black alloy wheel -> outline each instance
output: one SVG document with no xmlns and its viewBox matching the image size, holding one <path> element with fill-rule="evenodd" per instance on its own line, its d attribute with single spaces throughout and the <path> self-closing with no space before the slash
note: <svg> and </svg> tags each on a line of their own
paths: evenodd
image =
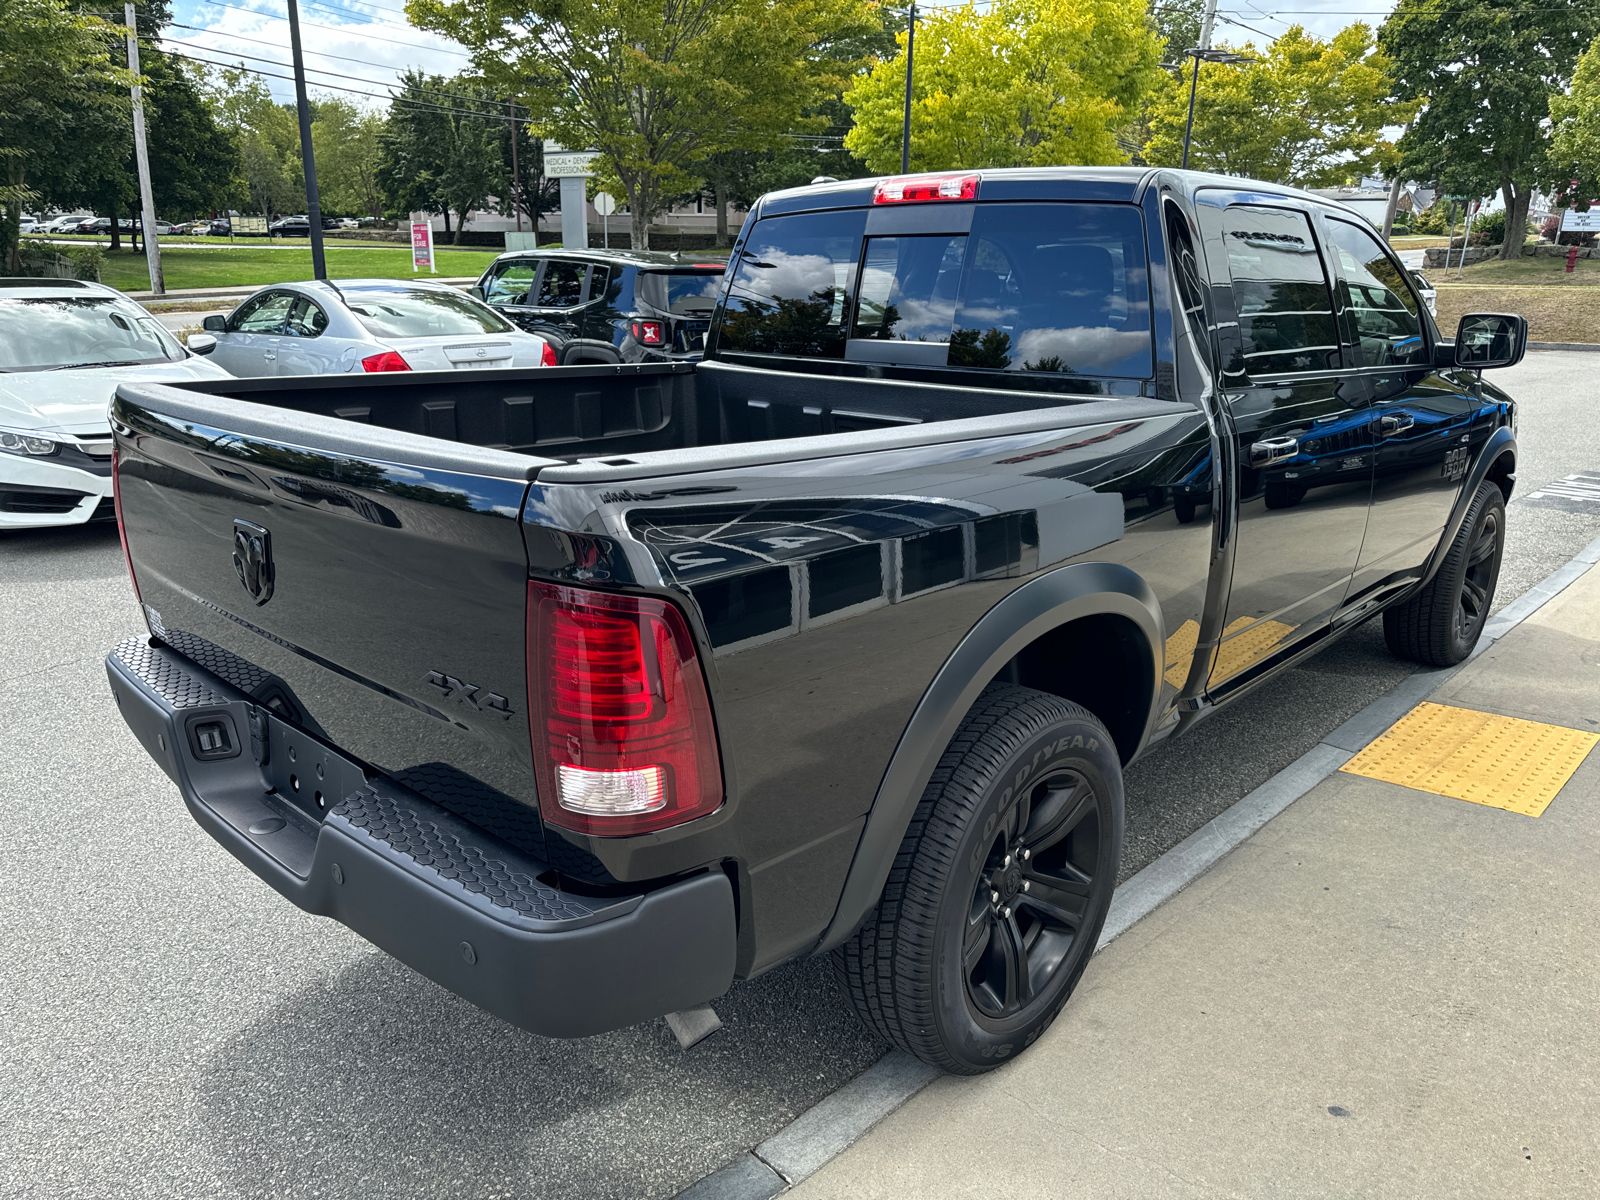
<svg viewBox="0 0 1600 1200">
<path fill-rule="evenodd" d="M 1098 808 L 1092 786 L 1082 774 L 1066 769 L 1037 784 L 1013 809 L 995 835 L 972 896 L 962 954 L 969 999 L 980 1013 L 992 1019 L 1013 1017 L 1049 988 L 1051 979 L 1069 959 L 1088 922 L 1090 903 L 1094 895 L 1100 835 Z"/>
<path fill-rule="evenodd" d="M 1479 484 L 1459 528 L 1432 580 L 1411 598 L 1384 611 L 1384 633 L 1389 650 L 1397 656 L 1433 666 L 1449 666 L 1461 662 L 1473 651 L 1490 613 L 1504 551 L 1506 517 L 1504 495 L 1497 484 L 1487 480 Z"/>
<path fill-rule="evenodd" d="M 1027 1048 L 1048 1028 L 1080 978 L 1098 940 L 1115 884 L 1123 831 L 1123 795 L 1117 746 L 1094 714 L 1058 696 L 1009 684 L 990 684 L 969 711 L 934 770 L 907 830 L 878 906 L 853 938 L 835 951 L 836 972 L 863 1020 L 884 1038 L 947 1072 L 972 1075 L 991 1069 Z"/>
</svg>

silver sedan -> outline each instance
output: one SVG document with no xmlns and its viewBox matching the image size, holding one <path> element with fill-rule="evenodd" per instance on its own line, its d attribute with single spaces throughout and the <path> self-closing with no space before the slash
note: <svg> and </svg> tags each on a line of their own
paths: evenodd
<svg viewBox="0 0 1600 1200">
<path fill-rule="evenodd" d="M 486 304 L 452 287 L 426 282 L 371 279 L 272 284 L 249 297 L 227 316 L 207 316 L 202 327 L 217 340 L 211 359 L 237 377 L 376 372 L 535 367 L 556 364 L 549 343 L 512 325 Z"/>
</svg>

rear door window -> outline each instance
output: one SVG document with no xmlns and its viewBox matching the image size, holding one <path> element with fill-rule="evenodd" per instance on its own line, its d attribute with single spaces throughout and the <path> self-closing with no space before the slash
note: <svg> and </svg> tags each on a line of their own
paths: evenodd
<svg viewBox="0 0 1600 1200">
<path fill-rule="evenodd" d="M 1224 234 L 1246 372 L 1251 377 L 1341 368 L 1339 338 L 1328 280 L 1307 215 L 1290 210 L 1234 204 L 1224 212 Z"/>
<path fill-rule="evenodd" d="M 538 305 L 542 307 L 563 308 L 574 307 L 581 303 L 587 270 L 587 264 L 555 260 L 546 263 L 539 289 Z"/>
<path fill-rule="evenodd" d="M 844 358 L 849 295 L 866 221 L 865 209 L 777 216 L 759 221 L 749 236 L 730 284 L 719 339 L 723 351 L 833 359 Z"/>
</svg>

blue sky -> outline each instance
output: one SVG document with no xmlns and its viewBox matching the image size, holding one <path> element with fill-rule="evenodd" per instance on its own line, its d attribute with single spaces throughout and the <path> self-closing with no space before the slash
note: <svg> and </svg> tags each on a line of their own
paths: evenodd
<svg viewBox="0 0 1600 1200">
<path fill-rule="evenodd" d="M 404 69 L 415 67 L 448 76 L 470 66 L 462 47 L 441 37 L 415 29 L 406 22 L 402 0 L 299 0 L 303 42 L 311 92 L 333 86 L 383 94 Z M 288 75 L 289 43 L 285 0 L 228 0 L 224 3 L 198 3 L 194 0 L 176 0 L 173 9 L 175 25 L 167 31 L 169 50 L 277 74 Z M 1297 22 L 1324 38 L 1358 19 L 1376 27 L 1393 4 L 1386 0 L 1221 0 L 1214 41 L 1238 45 L 1251 40 L 1259 47 Z M 265 81 L 280 100 L 292 100 L 292 82 L 268 77 Z M 382 105 L 382 99 L 342 92 L 338 93 L 359 104 Z"/>
</svg>

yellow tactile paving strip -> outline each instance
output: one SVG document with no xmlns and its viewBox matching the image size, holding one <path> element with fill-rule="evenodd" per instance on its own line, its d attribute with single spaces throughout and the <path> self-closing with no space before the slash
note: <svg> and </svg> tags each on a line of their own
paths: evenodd
<svg viewBox="0 0 1600 1200">
<path fill-rule="evenodd" d="M 1270 620 L 1255 623 L 1255 618 L 1245 616 L 1232 621 L 1223 632 L 1210 678 L 1218 681 L 1228 678 L 1265 657 L 1296 627 Z M 1198 643 L 1199 624 L 1191 619 L 1186 621 L 1166 640 L 1165 651 L 1166 668 L 1164 678 L 1174 687 L 1181 688 L 1186 681 L 1190 667 L 1190 662 Z M 1233 635 L 1254 623 L 1256 627 L 1238 636 Z"/>
<path fill-rule="evenodd" d="M 1548 724 L 1423 702 L 1341 768 L 1348 772 L 1440 795 L 1538 818 L 1600 740 L 1600 735 Z"/>
</svg>

